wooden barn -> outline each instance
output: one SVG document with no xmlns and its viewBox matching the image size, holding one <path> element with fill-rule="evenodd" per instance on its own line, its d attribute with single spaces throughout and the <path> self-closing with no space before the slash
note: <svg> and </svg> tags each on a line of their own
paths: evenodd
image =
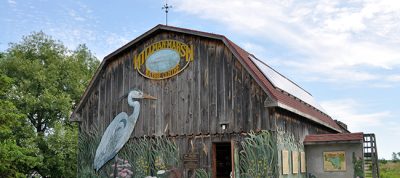
<svg viewBox="0 0 400 178">
<path fill-rule="evenodd" d="M 158 25 L 117 50 L 105 57 L 96 73 L 71 116 L 71 120 L 79 123 L 79 139 L 78 174 L 82 177 L 94 176 L 105 177 L 215 177 L 219 178 L 232 177 L 309 177 L 308 167 L 312 167 L 303 143 L 306 137 L 312 135 L 341 133 L 341 138 L 347 138 L 348 132 L 345 124 L 333 120 L 315 101 L 309 93 L 270 67 L 255 56 L 247 52 L 224 36 L 192 30 L 162 25 Z M 109 161 L 95 172 L 93 162 L 101 139 L 107 128 L 120 112 L 132 113 L 134 109 L 128 103 L 127 94 L 133 90 L 143 92 L 157 99 L 136 99 L 140 104 L 140 112 L 130 138 L 117 154 L 116 158 Z M 361 144 L 361 152 L 356 153 L 359 158 L 363 159 L 363 139 L 357 141 L 352 140 L 350 144 Z M 344 156 L 339 152 L 327 156 Z M 311 139 L 308 145 L 315 145 L 316 141 Z"/>
</svg>

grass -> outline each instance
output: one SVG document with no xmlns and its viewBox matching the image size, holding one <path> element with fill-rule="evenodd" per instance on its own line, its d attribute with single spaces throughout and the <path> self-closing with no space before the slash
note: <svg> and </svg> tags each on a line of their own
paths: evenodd
<svg viewBox="0 0 400 178">
<path fill-rule="evenodd" d="M 396 162 L 388 161 L 389 162 L 385 163 L 380 162 L 380 177 L 383 178 L 400 178 L 400 161 Z"/>
</svg>

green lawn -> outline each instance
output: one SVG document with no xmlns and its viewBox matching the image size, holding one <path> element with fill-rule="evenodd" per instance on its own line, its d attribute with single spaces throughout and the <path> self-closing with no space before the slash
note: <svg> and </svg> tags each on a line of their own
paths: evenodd
<svg viewBox="0 0 400 178">
<path fill-rule="evenodd" d="M 380 163 L 380 177 L 383 178 L 400 178 L 400 161 L 396 163 L 387 161 L 389 162 L 385 164 Z"/>
</svg>

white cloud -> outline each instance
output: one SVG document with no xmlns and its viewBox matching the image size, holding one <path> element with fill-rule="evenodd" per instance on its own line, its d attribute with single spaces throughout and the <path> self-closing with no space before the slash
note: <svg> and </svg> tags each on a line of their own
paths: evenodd
<svg viewBox="0 0 400 178">
<path fill-rule="evenodd" d="M 71 9 L 69 9 L 68 15 L 72 18 L 77 21 L 84 21 L 87 19 L 83 16 L 78 14 L 75 10 Z"/>
<path fill-rule="evenodd" d="M 286 65 L 297 71 L 307 71 L 308 75 L 319 75 L 321 79 L 334 82 L 349 81 L 368 81 L 381 79 L 385 76 L 377 75 L 370 69 L 389 70 L 400 68 L 400 1 L 378 0 L 363 1 L 359 0 L 351 1 L 328 0 L 324 1 L 276 1 L 272 0 L 268 1 L 260 0 L 249 1 L 233 0 L 194 0 L 190 1 L 176 0 L 176 10 L 220 23 L 225 26 L 240 33 L 263 39 L 268 42 L 278 43 L 291 49 L 283 53 L 295 53 L 296 58 L 280 60 L 278 65 Z M 255 52 L 267 50 L 257 49 Z"/>
<path fill-rule="evenodd" d="M 347 124 L 349 131 L 354 132 L 375 133 L 377 140 L 379 155 L 380 158 L 384 158 L 388 159 L 393 151 L 400 146 L 400 142 L 392 142 L 400 137 L 400 121 L 394 117 L 395 113 L 388 111 L 373 111 L 377 106 L 373 103 L 368 103 L 362 102 L 352 99 L 337 99 L 335 100 L 324 101 L 320 103 L 325 109 L 330 116 Z"/>
<path fill-rule="evenodd" d="M 119 35 L 115 33 L 111 33 L 106 36 L 106 42 L 109 46 L 118 47 L 122 46 L 130 41 L 131 40 L 123 36 Z"/>
<path fill-rule="evenodd" d="M 387 128 L 389 132 L 394 134 L 394 136 L 400 136 L 400 131 L 399 133 L 400 129 L 400 124 L 398 123 L 390 123 L 392 124 L 387 124 L 388 126 Z"/>
<path fill-rule="evenodd" d="M 18 3 L 14 0 L 7 0 L 7 2 L 11 5 L 16 5 Z"/>
<path fill-rule="evenodd" d="M 125 33 L 118 34 L 116 33 L 105 31 L 101 32 L 88 28 L 77 26 L 72 27 L 70 24 L 65 24 L 61 26 L 54 26 L 48 29 L 50 31 L 44 31 L 56 39 L 60 40 L 65 45 L 70 49 L 74 49 L 80 44 L 86 44 L 92 51 L 96 52 L 95 55 L 100 61 L 107 55 L 120 47 L 130 41 L 134 37 L 129 37 L 129 34 Z M 103 45 L 98 45 L 100 43 Z"/>
<path fill-rule="evenodd" d="M 370 128 L 378 127 L 384 124 L 385 119 L 390 117 L 391 113 L 388 111 L 374 112 L 370 112 L 368 108 L 365 108 L 366 106 L 352 99 L 340 99 L 336 100 L 324 101 L 320 103 L 326 110 L 328 114 L 330 114 L 333 118 L 341 121 L 347 124 L 350 131 L 354 132 L 361 131 L 371 130 Z"/>
<path fill-rule="evenodd" d="M 400 74 L 398 75 L 390 75 L 386 77 L 386 80 L 392 82 L 400 82 Z"/>
</svg>

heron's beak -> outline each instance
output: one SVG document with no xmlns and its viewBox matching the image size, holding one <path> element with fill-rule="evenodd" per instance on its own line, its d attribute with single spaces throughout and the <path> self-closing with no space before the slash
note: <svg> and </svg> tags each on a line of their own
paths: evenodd
<svg viewBox="0 0 400 178">
<path fill-rule="evenodd" d="M 149 99 L 156 100 L 157 98 L 150 95 L 146 94 L 143 93 L 143 99 Z"/>
<path fill-rule="evenodd" d="M 120 97 L 119 99 L 121 100 L 127 97 L 129 93 L 126 93 L 126 94 Z"/>
</svg>

